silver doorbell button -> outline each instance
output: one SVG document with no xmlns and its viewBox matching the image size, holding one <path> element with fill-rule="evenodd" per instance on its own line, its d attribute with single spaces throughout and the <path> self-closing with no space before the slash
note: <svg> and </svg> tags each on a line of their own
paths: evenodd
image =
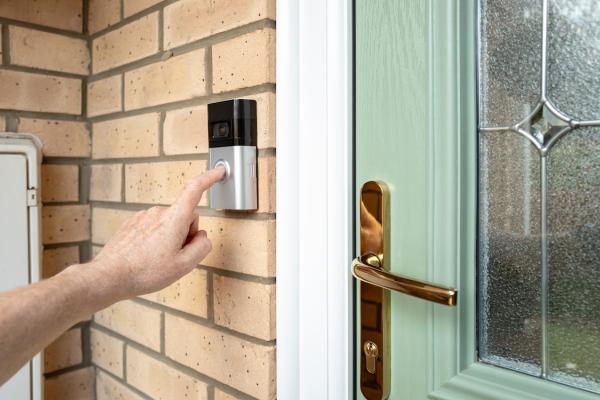
<svg viewBox="0 0 600 400">
<path fill-rule="evenodd" d="M 230 210 L 258 210 L 257 177 L 256 171 L 257 165 L 257 146 L 256 101 L 245 99 L 235 99 L 208 105 L 209 167 L 214 168 L 220 166 L 225 166 L 226 173 L 220 184 L 212 186 L 209 192 L 209 204 L 211 208 Z"/>
<path fill-rule="evenodd" d="M 226 170 L 224 175 L 219 182 L 224 183 L 230 175 L 230 167 L 228 162 L 222 159 L 218 159 L 220 160 L 217 160 L 213 167 L 213 169 L 220 168 L 218 167 L 222 167 Z"/>
</svg>

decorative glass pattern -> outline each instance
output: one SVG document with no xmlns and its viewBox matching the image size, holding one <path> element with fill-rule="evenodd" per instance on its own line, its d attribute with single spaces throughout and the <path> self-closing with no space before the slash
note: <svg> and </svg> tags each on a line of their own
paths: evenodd
<svg viewBox="0 0 600 400">
<path fill-rule="evenodd" d="M 565 384 L 600 393 L 600 243 L 600 84 L 600 3 L 594 0 L 480 0 L 479 97 L 480 110 L 479 121 L 479 356 L 481 361 L 527 373 Z"/>
</svg>

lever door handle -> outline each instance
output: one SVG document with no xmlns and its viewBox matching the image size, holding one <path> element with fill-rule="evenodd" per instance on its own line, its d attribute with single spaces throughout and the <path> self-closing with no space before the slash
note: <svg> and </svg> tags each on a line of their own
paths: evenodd
<svg viewBox="0 0 600 400">
<path fill-rule="evenodd" d="M 379 257 L 370 253 L 364 255 L 356 258 L 352 261 L 352 273 L 358 279 L 366 283 L 385 289 L 399 292 L 426 300 L 445 305 L 452 306 L 456 306 L 457 293 L 456 289 L 440 286 L 430 283 L 391 273 L 382 269 Z"/>
</svg>

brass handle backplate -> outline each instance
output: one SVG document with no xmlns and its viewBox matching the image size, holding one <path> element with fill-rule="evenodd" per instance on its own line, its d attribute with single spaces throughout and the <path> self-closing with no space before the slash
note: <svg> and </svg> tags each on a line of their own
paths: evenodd
<svg viewBox="0 0 600 400">
<path fill-rule="evenodd" d="M 362 394 L 369 400 L 380 400 L 388 398 L 390 391 L 390 303 L 389 290 L 396 291 L 433 302 L 455 307 L 457 299 L 457 290 L 406 277 L 389 272 L 389 237 L 390 233 L 389 190 L 384 182 L 369 181 L 364 184 L 361 190 L 360 207 L 360 256 L 355 259 L 352 264 L 353 275 L 360 280 L 360 331 L 361 349 L 360 384 Z"/>
</svg>

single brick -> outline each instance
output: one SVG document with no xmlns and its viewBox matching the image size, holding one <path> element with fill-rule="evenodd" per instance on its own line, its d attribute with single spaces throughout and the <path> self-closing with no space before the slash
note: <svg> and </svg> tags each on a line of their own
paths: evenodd
<svg viewBox="0 0 600 400">
<path fill-rule="evenodd" d="M 73 201 L 75 202 L 79 200 L 79 167 L 76 165 L 66 165 L 46 164 L 41 167 L 42 175 L 42 202 L 66 202 Z"/>
<path fill-rule="evenodd" d="M 83 5 L 81 0 L 55 0 L 49 1 L 27 0 L 2 0 L 0 3 L 0 16 L 3 17 L 66 30 L 82 32 L 82 25 Z"/>
<path fill-rule="evenodd" d="M 163 0 L 123 0 L 124 2 L 123 9 L 124 7 L 124 17 L 128 17 L 134 14 L 150 7 L 162 1 Z"/>
<path fill-rule="evenodd" d="M 100 164 L 91 166 L 90 191 L 90 199 L 97 201 L 109 201 L 118 202 L 122 200 L 121 191 L 122 193 L 122 164 Z"/>
<path fill-rule="evenodd" d="M 109 375 L 99 370 L 98 369 L 96 379 L 96 400 L 143 400 L 143 398 L 134 392 L 122 383 L 113 378 Z"/>
<path fill-rule="evenodd" d="M 96 159 L 119 158 L 136 157 L 155 156 L 159 155 L 159 125 L 160 117 L 159 113 L 150 113 L 135 116 L 99 122 L 93 124 L 93 135 L 92 158 Z"/>
<path fill-rule="evenodd" d="M 91 148 L 90 135 L 85 122 L 51 120 L 19 117 L 18 132 L 32 133 L 42 140 L 43 145 L 42 149 L 44 156 L 57 157 L 89 157 Z"/>
<path fill-rule="evenodd" d="M 159 49 L 158 34 L 158 11 L 134 21 L 118 29 L 109 32 L 93 40 L 92 45 L 92 70 L 94 74 L 132 62 L 156 53 Z"/>
<path fill-rule="evenodd" d="M 4 116 L 0 115 L 0 130 L 4 131 L 6 128 L 6 121 Z M 1 52 L 0 54 L 0 60 L 1 58 Z M 1 60 L 0 63 L 1 65 Z M 1 30 L 1 26 L 0 28 Z M 1 41 L 1 37 L 0 39 Z"/>
<path fill-rule="evenodd" d="M 87 99 L 87 116 L 90 117 L 121 111 L 122 99 L 122 80 L 120 74 L 107 78 L 92 82 L 88 84 Z"/>
<path fill-rule="evenodd" d="M 208 152 L 208 129 L 207 106 L 201 105 L 167 112 L 163 127 L 163 149 L 166 155 L 183 154 L 199 154 Z"/>
<path fill-rule="evenodd" d="M 44 352 L 44 372 L 47 373 L 82 363 L 82 349 L 81 328 L 76 328 L 67 331 L 46 348 Z"/>
<path fill-rule="evenodd" d="M 88 25 L 89 33 L 93 34 L 99 31 L 115 24 L 120 21 L 120 12 L 121 0 L 89 0 L 89 8 Z"/>
<path fill-rule="evenodd" d="M 81 79 L 59 77 L 32 73 L 8 70 L 0 70 L 0 85 L 3 91 L 0 101 L 0 108 L 38 112 L 51 112 L 77 115 L 81 114 Z"/>
<path fill-rule="evenodd" d="M 133 203 L 162 204 L 170 205 L 178 196 L 185 183 L 195 176 L 200 174 L 206 171 L 207 162 L 204 160 L 196 160 L 192 161 L 180 161 L 128 164 L 125 168 L 125 196 L 126 202 Z M 203 200 L 200 204 L 205 206 L 206 200 L 203 195 Z"/>
<path fill-rule="evenodd" d="M 205 71 L 206 67 L 205 49 L 199 49 L 175 57 L 130 71 L 125 73 L 125 109 L 129 110 L 189 99 L 206 95 Z"/>
<path fill-rule="evenodd" d="M 214 274 L 213 278 L 214 308 L 214 319 L 216 324 L 268 341 L 275 339 L 275 285 L 245 281 Z"/>
<path fill-rule="evenodd" d="M 238 272 L 265 277 L 275 277 L 275 220 L 248 220 L 201 216 L 199 222 L 199 226 L 206 230 L 208 236 L 212 242 L 212 250 L 202 262 L 203 265 Z"/>
<path fill-rule="evenodd" d="M 9 26 L 9 36 L 10 60 L 11 64 L 50 70 L 72 73 L 76 74 L 87 75 L 90 61 L 90 57 L 87 45 L 87 41 L 62 35 L 26 28 L 15 26 Z"/>
<path fill-rule="evenodd" d="M 124 336 L 156 351 L 160 351 L 160 326 L 161 312 L 157 310 L 142 305 L 129 300 L 116 303 L 109 307 L 94 314 L 94 321 L 100 325 Z"/>
<path fill-rule="evenodd" d="M 128 345 L 127 350 L 127 382 L 149 396 L 154 399 L 194 399 L 199 400 L 207 398 L 207 385 L 203 382 L 196 379 L 178 370 L 174 369 L 166 364 Z"/>
<path fill-rule="evenodd" d="M 45 249 L 43 252 L 43 268 L 42 277 L 45 279 L 55 275 L 71 265 L 78 264 L 80 260 L 79 246 L 70 246 L 68 247 L 63 247 L 51 249 Z"/>
<path fill-rule="evenodd" d="M 88 205 L 70 205 L 66 206 L 45 206 L 42 210 L 42 239 L 44 244 L 65 243 L 89 240 L 90 220 L 90 210 Z"/>
<path fill-rule="evenodd" d="M 167 356 L 175 361 L 259 399 L 275 399 L 275 347 L 270 345 L 263 345 L 254 343 L 208 327 L 194 323 L 182 318 L 165 314 L 165 351 Z M 190 340 L 184 338 L 195 338 Z"/>
<path fill-rule="evenodd" d="M 97 366 L 119 377 L 123 378 L 124 367 L 123 363 L 124 349 L 124 342 L 118 339 L 96 329 L 92 328 L 90 331 L 90 340 L 92 363 Z"/>
<path fill-rule="evenodd" d="M 275 31 L 270 28 L 266 28 L 246 34 L 218 44 L 214 45 L 212 51 L 213 75 L 213 93 L 219 93 L 267 83 L 275 83 Z"/>
<path fill-rule="evenodd" d="M 164 8 L 164 48 L 172 48 L 203 38 L 266 18 L 275 19 L 275 0 L 256 0 L 252 1 L 242 0 L 233 0 L 217 5 L 209 1 L 201 0 L 181 0 Z"/>
<path fill-rule="evenodd" d="M 204 270 L 194 269 L 194 270 L 166 288 L 159 291 L 141 297 L 177 310 L 205 318 L 207 317 L 208 298 L 207 283 L 207 272 Z"/>
<path fill-rule="evenodd" d="M 103 245 L 107 243 L 110 238 L 125 221 L 128 218 L 135 213 L 131 211 L 94 207 L 92 210 L 92 243 Z"/>
<path fill-rule="evenodd" d="M 263 212 L 274 213 L 276 209 L 275 203 L 276 199 L 275 184 L 276 180 L 275 170 L 276 172 L 276 166 L 275 157 L 260 157 L 258 160 L 258 184 L 259 206 L 258 212 Z"/>
<path fill-rule="evenodd" d="M 89 367 L 75 370 L 46 379 L 44 387 L 44 398 L 48 400 L 94 400 L 94 382 L 95 378 L 94 367 Z"/>
<path fill-rule="evenodd" d="M 255 95 L 244 96 L 244 98 L 256 100 L 257 104 L 257 144 L 258 148 L 276 148 L 276 115 L 275 111 L 276 103 L 275 93 L 266 92 Z"/>
<path fill-rule="evenodd" d="M 241 399 L 225 392 L 218 388 L 215 388 L 214 396 L 214 400 L 241 400 Z"/>
</svg>

